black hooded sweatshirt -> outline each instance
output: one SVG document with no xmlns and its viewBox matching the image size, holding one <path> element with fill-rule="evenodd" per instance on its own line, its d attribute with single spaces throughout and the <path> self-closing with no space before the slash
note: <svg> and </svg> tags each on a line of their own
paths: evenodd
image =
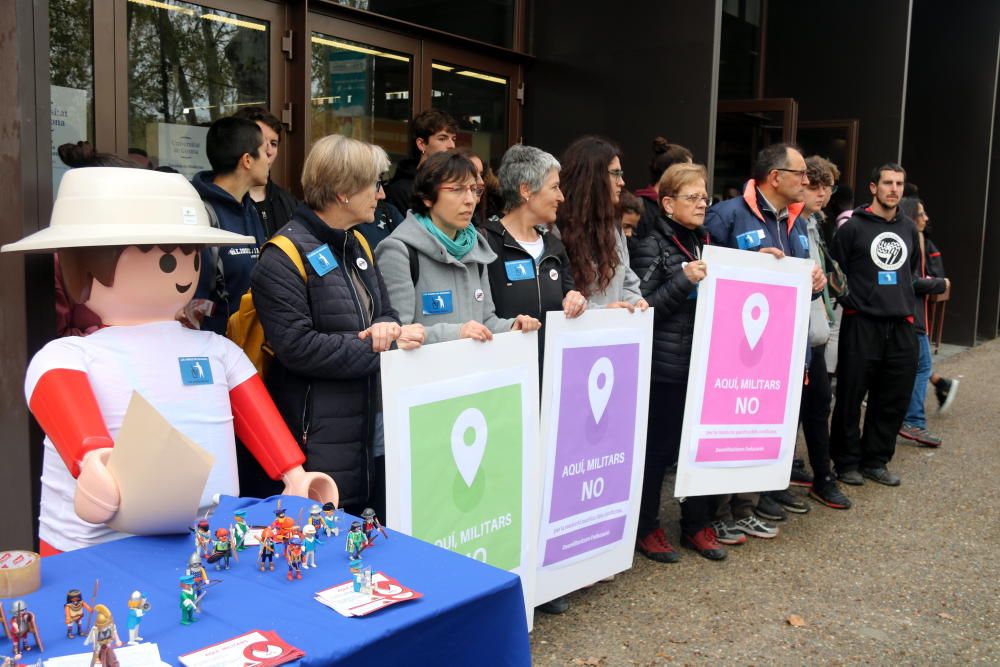
<svg viewBox="0 0 1000 667">
<path fill-rule="evenodd" d="M 897 209 L 894 219 L 888 220 L 874 213 L 869 206 L 857 208 L 850 219 L 836 232 L 830 247 L 831 253 L 847 276 L 849 294 L 840 301 L 847 312 L 855 311 L 871 317 L 907 319 L 912 322 L 916 304 L 914 281 L 920 277 L 920 262 L 918 236 L 914 223 Z"/>
</svg>

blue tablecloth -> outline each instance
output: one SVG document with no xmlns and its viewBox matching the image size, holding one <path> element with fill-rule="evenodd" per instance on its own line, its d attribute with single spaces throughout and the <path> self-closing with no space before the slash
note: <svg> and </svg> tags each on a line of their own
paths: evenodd
<svg viewBox="0 0 1000 667">
<path fill-rule="evenodd" d="M 23 598 L 36 615 L 46 650 L 41 658 L 83 652 L 82 639 L 66 639 L 63 611 L 67 589 L 79 588 L 89 604 L 95 578 L 101 579 L 97 601 L 110 608 L 123 641 L 127 641 L 127 601 L 133 589 L 146 593 L 153 608 L 142 620 L 141 636 L 158 644 L 163 658 L 169 664 L 179 664 L 177 656 L 254 630 L 271 630 L 307 654 L 297 665 L 353 664 L 358 665 L 529 665 L 531 660 L 520 581 L 517 576 L 390 530 L 390 540 L 379 536 L 373 547 L 364 551 L 364 562 L 424 595 L 420 600 L 401 603 L 362 618 L 346 618 L 312 599 L 316 592 L 350 580 L 344 537 L 353 517 L 341 516 L 341 536 L 328 538 L 317 550 L 317 569 L 303 570 L 303 580 L 287 581 L 287 562 L 276 556 L 274 572 L 259 573 L 255 564 L 257 547 L 247 548 L 229 571 L 216 572 L 212 565 L 205 565 L 209 576 L 223 581 L 207 590 L 197 622 L 189 626 L 180 625 L 179 580 L 195 547 L 191 536 L 136 537 L 43 559 L 41 589 Z M 235 509 L 246 509 L 248 524 L 263 525 L 273 521 L 277 497 L 265 500 L 225 497 L 210 521 L 212 529 L 230 526 Z M 284 496 L 281 503 L 291 517 L 308 516 L 309 500 Z M 24 656 L 31 663 L 40 656 L 33 651 Z"/>
</svg>

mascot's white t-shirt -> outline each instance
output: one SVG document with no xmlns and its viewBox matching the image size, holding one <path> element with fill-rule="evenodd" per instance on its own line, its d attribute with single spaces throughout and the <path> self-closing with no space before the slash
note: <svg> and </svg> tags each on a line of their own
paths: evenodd
<svg viewBox="0 0 1000 667">
<path fill-rule="evenodd" d="M 209 507 L 213 494 L 239 495 L 233 422 L 229 392 L 253 376 L 256 370 L 240 348 L 226 338 L 211 332 L 189 330 L 177 322 L 157 322 L 143 325 L 107 327 L 87 337 L 67 337 L 51 341 L 34 356 L 26 372 L 25 391 L 29 401 L 39 378 L 50 369 L 68 369 L 86 372 L 111 437 L 116 439 L 133 391 L 140 393 L 171 425 L 214 456 L 215 462 L 202 495 L 201 508 Z M 105 526 L 84 522 L 74 511 L 75 481 L 47 436 L 43 463 L 39 538 L 57 549 L 67 551 L 127 536 Z"/>
</svg>

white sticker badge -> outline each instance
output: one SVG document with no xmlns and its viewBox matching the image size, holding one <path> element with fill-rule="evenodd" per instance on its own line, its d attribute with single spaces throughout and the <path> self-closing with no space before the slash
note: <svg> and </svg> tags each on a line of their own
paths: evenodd
<svg viewBox="0 0 1000 667">
<path fill-rule="evenodd" d="M 552 281 L 558 280 L 559 276 L 559 272 L 555 269 L 551 269 L 549 273 L 549 276 Z"/>
<path fill-rule="evenodd" d="M 359 269 L 363 271 L 368 268 L 368 264 L 366 260 L 359 256 L 356 260 L 356 264 Z"/>
<path fill-rule="evenodd" d="M 181 207 L 182 216 L 182 220 L 184 224 L 191 225 L 195 225 L 198 223 L 197 212 L 194 207 L 188 207 L 184 206 L 186 207 Z"/>
<path fill-rule="evenodd" d="M 475 300 L 478 302 L 482 302 L 484 299 L 484 293 L 482 289 L 476 289 L 474 295 Z"/>
</svg>

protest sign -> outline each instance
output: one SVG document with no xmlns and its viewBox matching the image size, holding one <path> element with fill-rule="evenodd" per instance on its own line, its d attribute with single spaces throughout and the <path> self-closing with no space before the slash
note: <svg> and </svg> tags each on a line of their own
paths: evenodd
<svg viewBox="0 0 1000 667">
<path fill-rule="evenodd" d="M 600 309 L 569 321 L 559 312 L 548 313 L 540 436 L 545 457 L 544 484 L 535 603 L 540 604 L 631 567 L 633 554 L 644 465 L 649 389 L 653 311 L 631 313 L 620 309 Z"/>
<path fill-rule="evenodd" d="M 797 428 L 799 407 L 805 368 L 812 261 L 786 257 L 779 260 L 767 254 L 707 246 L 703 255 L 709 274 L 699 285 L 686 403 L 675 490 L 676 497 L 784 489 L 788 484 Z"/>
<path fill-rule="evenodd" d="M 382 354 L 382 378 L 385 433 L 388 525 L 397 530 L 520 575 L 530 622 L 532 610 L 540 460 L 537 440 L 538 402 L 537 333 L 512 332 L 496 335 L 488 344 L 467 339 L 425 346 L 413 351 L 393 351 Z"/>
</svg>

